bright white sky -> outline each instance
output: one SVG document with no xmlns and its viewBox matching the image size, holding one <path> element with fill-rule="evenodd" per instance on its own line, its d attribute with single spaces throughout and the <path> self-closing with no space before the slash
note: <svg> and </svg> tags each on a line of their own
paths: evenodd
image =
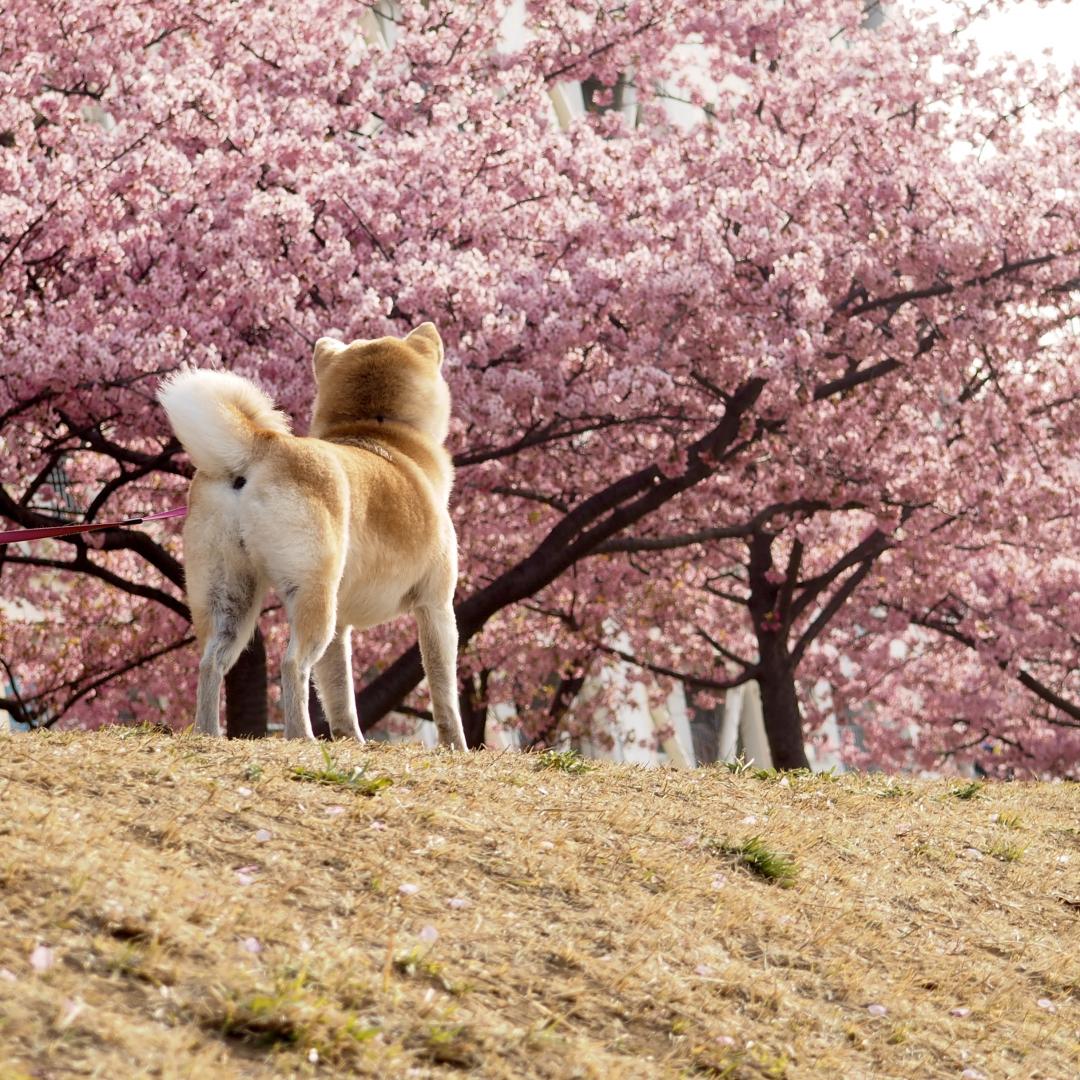
<svg viewBox="0 0 1080 1080">
<path fill-rule="evenodd" d="M 989 55 L 1012 53 L 1020 58 L 1045 63 L 1044 50 L 1051 49 L 1053 64 L 1065 72 L 1080 61 L 1080 3 L 1071 3 L 1067 0 L 1056 0 L 1042 8 L 1033 0 L 1022 0 L 1009 6 L 1005 11 L 977 21 L 970 31 L 982 51 Z M 947 11 L 947 5 L 938 0 L 930 0 L 931 5 Z"/>
</svg>

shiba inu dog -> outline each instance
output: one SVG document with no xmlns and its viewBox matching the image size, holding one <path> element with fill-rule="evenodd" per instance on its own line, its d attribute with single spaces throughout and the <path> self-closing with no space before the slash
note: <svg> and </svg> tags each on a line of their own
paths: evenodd
<svg viewBox="0 0 1080 1080">
<path fill-rule="evenodd" d="M 441 370 L 444 346 L 434 325 L 425 322 L 406 336 L 343 343 L 328 337 L 316 341 L 313 360 L 316 395 L 309 437 L 292 436 L 288 420 L 254 383 L 229 372 L 187 369 L 168 377 L 157 393 L 175 433 L 196 466 L 184 536 L 187 593 L 201 654 L 195 722 L 200 732 L 220 735 L 219 709 L 221 682 L 252 636 L 265 593 L 273 586 L 286 611 L 291 632 L 281 672 L 286 738 L 313 738 L 307 696 L 312 673 L 334 737 L 362 739 L 355 704 L 351 666 L 351 628 L 370 628 L 408 612 L 414 615 L 440 743 L 465 749 L 456 688 L 457 629 L 452 604 L 457 574 L 456 538 L 447 507 L 452 480 L 452 464 L 443 444 L 448 433 L 450 398 Z"/>
</svg>

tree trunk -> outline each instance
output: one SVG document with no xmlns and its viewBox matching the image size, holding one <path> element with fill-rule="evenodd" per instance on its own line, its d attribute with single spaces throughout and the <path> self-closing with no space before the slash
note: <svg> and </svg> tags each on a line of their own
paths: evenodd
<svg viewBox="0 0 1080 1080">
<path fill-rule="evenodd" d="M 487 683 L 490 672 L 486 670 L 476 675 L 467 672 L 461 680 L 461 689 L 459 695 L 459 705 L 467 749 L 478 749 L 484 745 L 488 709 L 487 702 Z"/>
<path fill-rule="evenodd" d="M 253 638 L 225 678 L 226 733 L 228 738 L 264 738 L 267 734 L 268 712 L 266 650 L 261 632 L 257 626 Z"/>
<path fill-rule="evenodd" d="M 585 679 L 585 669 L 567 668 L 558 679 L 553 691 L 552 699 L 546 720 L 535 733 L 528 744 L 527 749 L 545 748 L 554 742 L 553 738 L 574 700 L 583 687 Z"/>
<path fill-rule="evenodd" d="M 760 690 L 764 723 L 774 767 L 778 769 L 809 768 L 803 737 L 803 724 L 797 695 L 793 666 L 781 642 L 775 639 L 770 642 L 758 639 L 762 654 L 757 678 Z"/>
<path fill-rule="evenodd" d="M 318 740 L 331 741 L 332 737 L 328 719 L 322 706 L 316 689 L 313 677 L 309 684 L 309 716 L 314 737 Z"/>
<path fill-rule="evenodd" d="M 779 581 L 775 572 L 772 549 L 775 535 L 763 530 L 754 533 L 749 541 L 747 569 L 750 592 L 748 604 L 760 656 L 754 675 L 759 685 L 764 726 L 774 767 L 778 769 L 809 768 L 803 739 L 802 720 L 795 684 L 795 665 L 787 645 L 793 591 L 797 582 L 802 549 L 798 541 L 794 546 L 785 571 Z"/>
</svg>

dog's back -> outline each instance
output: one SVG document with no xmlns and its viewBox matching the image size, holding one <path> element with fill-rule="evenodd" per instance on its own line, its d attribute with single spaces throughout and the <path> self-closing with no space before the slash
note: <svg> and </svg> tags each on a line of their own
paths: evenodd
<svg viewBox="0 0 1080 1080">
<path fill-rule="evenodd" d="M 426 323 L 404 339 L 388 338 L 344 344 L 323 338 L 316 344 L 314 360 L 317 391 L 310 437 L 290 436 L 287 421 L 256 386 L 230 373 L 186 370 L 169 379 L 158 393 L 177 435 L 196 465 L 184 535 L 188 595 L 205 666 L 221 675 L 231 666 L 252 632 L 265 591 L 273 585 L 288 612 L 292 637 L 283 668 L 288 734 L 308 734 L 310 729 L 295 700 L 308 669 L 349 626 L 370 627 L 412 610 L 421 625 L 421 642 L 428 610 L 449 611 L 456 577 L 456 545 L 446 506 L 453 474 L 443 443 L 448 426 L 449 394 L 441 375 L 442 345 L 435 328 Z M 215 697 L 213 723 L 200 686 L 199 723 L 210 731 L 216 728 L 216 696 L 210 674 L 207 692 Z M 307 731 L 288 731 L 290 709 L 295 723 Z M 287 684 L 294 665 L 299 667 L 291 692 Z"/>
</svg>

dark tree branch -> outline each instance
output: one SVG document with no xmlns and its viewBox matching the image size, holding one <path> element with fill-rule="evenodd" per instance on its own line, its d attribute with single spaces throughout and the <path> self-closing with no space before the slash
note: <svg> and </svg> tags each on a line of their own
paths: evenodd
<svg viewBox="0 0 1080 1080">
<path fill-rule="evenodd" d="M 792 603 L 792 619 L 797 618 L 841 575 L 849 569 L 868 560 L 873 561 L 894 544 L 880 529 L 876 529 L 854 548 L 838 560 L 826 572 L 798 583 L 799 595 Z"/>
<path fill-rule="evenodd" d="M 666 677 L 678 680 L 696 689 L 724 692 L 754 679 L 757 675 L 757 668 L 753 664 L 738 675 L 726 680 L 718 680 L 685 672 L 643 660 L 627 652 L 598 642 L 595 647 L 598 651 L 616 657 L 642 669 Z"/>
<path fill-rule="evenodd" d="M 837 378 L 817 385 L 814 390 L 813 397 L 814 401 L 821 401 L 883 376 L 902 366 L 900 361 L 890 357 L 866 368 L 860 369 L 856 368 Z"/>
<path fill-rule="evenodd" d="M 593 555 L 669 550 L 677 548 L 727 539 L 742 538 L 753 532 L 753 525 L 747 524 L 704 529 L 693 532 L 655 537 L 637 537 L 633 536 L 611 540 L 597 547 Z"/>
<path fill-rule="evenodd" d="M 177 598 L 162 590 L 128 580 L 94 563 L 89 558 L 84 544 L 73 559 L 66 560 L 10 555 L 5 556 L 5 563 L 85 574 L 111 585 L 126 593 L 156 602 L 189 622 L 191 618 L 187 605 Z"/>
<path fill-rule="evenodd" d="M 695 632 L 704 640 L 722 657 L 748 670 L 755 667 L 754 663 L 740 656 L 717 641 L 702 628 L 695 626 Z"/>
<path fill-rule="evenodd" d="M 99 676 L 81 688 L 67 699 L 58 714 L 52 722 L 59 718 L 81 699 L 114 679 L 146 665 L 162 657 L 193 643 L 195 639 L 193 635 L 188 635 L 132 660 Z"/>
<path fill-rule="evenodd" d="M 771 504 L 763 508 L 744 523 L 704 529 L 692 532 L 656 537 L 628 537 L 611 540 L 599 546 L 593 554 L 663 550 L 727 539 L 743 539 L 762 529 L 775 517 L 782 515 L 808 515 L 825 510 L 847 510 L 864 508 L 862 503 L 851 503 L 835 506 L 820 500 L 801 499 Z"/>
<path fill-rule="evenodd" d="M 505 486 L 497 486 L 490 489 L 491 493 L 540 503 L 551 507 L 562 513 L 568 513 L 569 507 L 561 498 L 530 490 L 521 488 Z"/>
<path fill-rule="evenodd" d="M 1012 262 L 1006 261 L 990 273 L 966 279 L 959 283 L 941 282 L 919 289 L 914 289 L 867 300 L 853 308 L 847 313 L 851 318 L 884 308 L 894 311 L 904 304 L 909 302 L 951 294 L 961 288 L 979 287 L 1018 271 L 1049 264 L 1062 257 L 1057 253 L 1048 253 Z"/>
<path fill-rule="evenodd" d="M 1079 723 L 1071 723 L 1046 717 L 1050 722 L 1069 727 L 1080 727 L 1080 704 L 1071 701 L 1053 690 L 1027 670 L 1019 670 L 1016 675 L 1017 680 L 1025 687 L 1042 700 Z M 961 644 L 974 651 L 978 651 L 980 642 L 973 637 L 964 633 L 959 627 L 939 619 L 907 613 L 916 624 L 932 630 Z M 1000 660 L 995 662 L 1000 670 L 1008 672 L 1008 661 Z"/>
<path fill-rule="evenodd" d="M 806 650 L 847 602 L 872 568 L 877 557 L 876 553 L 867 557 L 844 581 L 832 595 L 826 604 L 800 636 L 791 652 L 792 661 L 797 667 Z"/>
<path fill-rule="evenodd" d="M 537 593 L 579 560 L 594 552 L 598 546 L 710 476 L 719 465 L 748 445 L 739 439 L 742 422 L 759 397 L 766 380 L 754 377 L 733 393 L 729 407 L 718 423 L 688 448 L 686 469 L 669 478 L 654 464 L 616 481 L 576 505 L 525 558 L 455 606 L 460 644 L 465 645 L 497 611 Z M 362 722 L 370 727 L 416 687 L 423 675 L 418 649 L 415 644 L 356 696 Z M 749 441 L 756 440 L 764 430 L 759 428 Z"/>
<path fill-rule="evenodd" d="M 184 581 L 182 568 L 179 562 L 146 534 L 135 530 L 119 528 L 108 528 L 96 533 L 98 549 L 103 550 L 129 550 L 138 555 L 155 568 L 170 583 L 182 589 Z M 4 488 L 0 487 L 0 515 L 25 528 L 50 527 L 56 525 L 71 525 L 70 521 L 57 519 L 21 506 L 8 494 Z M 79 536 L 57 537 L 58 542 L 70 544 L 81 550 L 85 558 L 85 541 Z M 57 562 L 57 566 L 75 567 L 74 563 Z M 25 562 L 28 560 L 8 557 L 9 562 Z M 169 597 L 169 607 L 178 602 Z M 83 569 L 81 562 L 78 568 Z"/>
</svg>

